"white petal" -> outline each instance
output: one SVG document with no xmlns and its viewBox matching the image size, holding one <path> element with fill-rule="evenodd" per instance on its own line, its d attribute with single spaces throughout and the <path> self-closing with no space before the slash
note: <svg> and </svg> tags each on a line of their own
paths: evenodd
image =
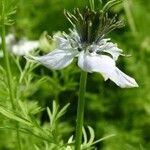
<svg viewBox="0 0 150 150">
<path fill-rule="evenodd" d="M 78 63 L 79 67 L 83 70 L 89 72 L 100 72 L 106 81 L 108 79 L 107 72 L 109 72 L 111 68 L 115 66 L 115 64 L 114 60 L 107 56 L 103 55 L 98 55 L 86 54 L 83 52 L 81 52 L 79 56 Z"/>
<path fill-rule="evenodd" d="M 115 62 L 113 59 L 108 56 L 104 55 L 94 55 L 86 54 L 82 52 L 81 52 L 79 56 L 78 64 L 80 68 L 84 70 L 84 71 L 91 72 L 97 72 L 101 73 L 105 80 L 109 79 L 108 78 L 114 82 L 119 86 L 123 88 L 135 87 L 139 87 L 138 86 L 135 80 L 132 78 L 128 76 L 122 72 L 116 67 Z"/>
<path fill-rule="evenodd" d="M 9 50 L 13 48 L 11 47 L 15 44 L 16 40 L 14 35 L 13 34 L 9 34 L 7 35 L 5 41 L 6 39 L 7 49 Z M 1 43 L 2 41 L 0 36 L 0 38 L 0 45 Z"/>
<path fill-rule="evenodd" d="M 6 44 L 13 44 L 16 40 L 14 35 L 12 34 L 8 34 L 6 37 Z"/>
<path fill-rule="evenodd" d="M 98 51 L 102 52 L 100 51 L 105 52 L 111 54 L 114 60 L 116 61 L 121 54 L 122 54 L 122 50 L 117 47 L 117 44 L 113 44 L 113 43 L 108 41 L 111 39 L 103 39 L 98 43 L 99 47 L 99 50 Z"/>
<path fill-rule="evenodd" d="M 56 35 L 55 34 L 54 39 L 56 43 L 56 47 L 59 49 L 63 49 L 70 48 L 70 44 L 68 40 L 62 37 Z"/>
<path fill-rule="evenodd" d="M 122 50 L 117 47 L 117 45 L 112 43 L 113 42 L 109 42 L 105 45 L 105 49 L 103 51 L 108 53 L 111 54 L 114 60 L 117 60 L 120 55 L 121 55 L 122 51 Z"/>
<path fill-rule="evenodd" d="M 112 74 L 110 74 L 109 78 L 113 81 L 119 86 L 122 88 L 127 88 L 138 87 L 138 85 L 135 80 L 135 79 L 132 78 L 124 73 L 116 67 L 115 68 Z"/>
<path fill-rule="evenodd" d="M 9 50 L 11 51 L 11 52 L 15 54 L 20 56 L 28 54 L 29 52 L 38 48 L 39 47 L 39 43 L 36 41 L 27 41 L 21 40 L 23 41 L 19 41 L 19 43 L 18 43 L 11 47 L 13 48 Z"/>
<path fill-rule="evenodd" d="M 54 69 L 57 70 L 62 69 L 69 65 L 73 60 L 74 56 L 75 57 L 76 54 L 77 53 L 72 50 L 63 50 L 57 49 L 44 56 L 34 57 L 32 57 L 33 59 L 38 61 L 45 66 L 50 69 Z"/>
</svg>

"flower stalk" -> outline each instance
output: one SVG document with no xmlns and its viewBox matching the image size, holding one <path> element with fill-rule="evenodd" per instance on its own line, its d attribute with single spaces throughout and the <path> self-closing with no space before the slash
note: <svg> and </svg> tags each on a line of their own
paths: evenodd
<svg viewBox="0 0 150 150">
<path fill-rule="evenodd" d="M 83 71 L 82 70 L 80 80 L 79 95 L 78 103 L 77 114 L 76 130 L 75 141 L 75 150 L 79 150 L 81 149 L 82 137 L 82 130 L 84 119 L 84 112 L 85 98 L 86 84 L 87 76 L 87 72 Z"/>
<path fill-rule="evenodd" d="M 126 0 L 122 2 L 124 3 L 123 4 L 124 8 L 128 21 L 130 28 L 134 37 L 138 36 L 137 35 L 137 31 L 135 23 L 131 10 L 130 6 L 131 2 L 127 0 Z"/>
<path fill-rule="evenodd" d="M 2 7 L 1 14 L 1 34 L 2 44 L 2 48 L 4 56 L 5 66 L 6 68 L 7 80 L 9 92 L 10 101 L 11 101 L 12 108 L 13 110 L 17 109 L 15 107 L 15 100 L 13 88 L 12 77 L 13 79 L 10 67 L 10 63 L 8 53 L 6 46 L 6 41 L 5 39 L 6 35 L 5 31 L 6 33 L 5 26 L 5 5 L 3 0 L 1 2 Z M 16 128 L 17 128 L 16 132 L 18 144 L 18 148 L 19 150 L 23 149 L 21 147 L 21 143 L 19 131 L 18 128 L 19 130 L 19 125 L 20 124 L 16 123 Z"/>
</svg>

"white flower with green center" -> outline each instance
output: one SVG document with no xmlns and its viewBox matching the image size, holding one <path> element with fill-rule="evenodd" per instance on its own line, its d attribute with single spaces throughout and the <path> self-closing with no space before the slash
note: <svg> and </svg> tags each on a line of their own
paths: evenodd
<svg viewBox="0 0 150 150">
<path fill-rule="evenodd" d="M 70 30 L 71 33 L 69 35 L 65 34 L 62 36 L 54 36 L 54 40 L 56 41 L 57 45 L 55 50 L 44 56 L 32 57 L 34 60 L 38 61 L 45 66 L 50 69 L 60 70 L 70 65 L 74 58 L 78 56 L 78 66 L 83 70 L 90 73 L 95 72 L 99 72 L 103 76 L 105 80 L 110 79 L 115 83 L 122 88 L 139 87 L 135 80 L 127 75 L 117 68 L 115 62 L 122 53 L 122 50 L 117 47 L 117 44 L 113 44 L 110 39 L 104 38 L 106 34 L 112 30 L 121 26 L 121 22 L 116 22 L 115 18 L 109 19 L 105 13 L 105 15 L 98 12 L 92 11 L 87 8 L 81 13 L 78 8 L 74 10 L 74 15 L 68 12 L 64 12 L 70 22 L 71 22 L 75 30 Z"/>
</svg>

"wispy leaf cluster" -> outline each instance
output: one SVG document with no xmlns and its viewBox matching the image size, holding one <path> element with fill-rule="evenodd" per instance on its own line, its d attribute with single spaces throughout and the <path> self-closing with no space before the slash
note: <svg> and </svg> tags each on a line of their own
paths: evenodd
<svg viewBox="0 0 150 150">
<path fill-rule="evenodd" d="M 96 144 L 102 141 L 112 137 L 116 135 L 115 134 L 109 135 L 104 137 L 97 140 L 95 140 L 95 133 L 92 127 L 88 126 L 87 129 L 87 131 L 83 126 L 82 134 L 83 132 L 83 141 L 81 146 L 81 150 L 90 150 L 95 149 L 95 144 Z M 73 135 L 69 138 L 68 142 L 69 146 L 68 145 L 66 150 L 74 150 L 74 148 L 73 143 L 75 142 L 73 137 L 74 137 Z"/>
<path fill-rule="evenodd" d="M 0 11 L 1 9 L 0 14 L 0 25 L 4 24 L 9 26 L 13 24 L 14 24 L 14 15 L 16 14 L 17 8 L 17 1 L 15 0 L 0 0 Z"/>
<path fill-rule="evenodd" d="M 2 114 L 6 117 L 12 120 L 17 121 L 20 125 L 19 131 L 23 133 L 28 134 L 32 136 L 34 136 L 40 139 L 45 142 L 52 143 L 50 144 L 55 144 L 55 147 L 61 146 L 63 146 L 58 143 L 60 142 L 56 140 L 57 136 L 60 136 L 55 134 L 56 132 L 55 133 L 56 127 L 55 129 L 56 122 L 66 111 L 68 105 L 64 106 L 63 108 L 59 110 L 58 108 L 59 108 L 57 104 L 56 106 L 56 102 L 53 102 L 53 107 L 51 111 L 50 108 L 47 107 L 47 112 L 49 116 L 50 122 L 49 121 L 49 125 L 46 129 L 45 127 L 40 125 L 40 123 L 35 117 L 36 114 L 41 112 L 43 109 L 40 108 L 36 102 L 32 102 L 28 104 L 29 103 L 19 101 L 18 109 L 15 111 L 11 109 L 9 109 L 2 105 L 0 105 L 0 113 Z M 6 127 L 7 128 L 14 130 L 16 130 L 17 129 L 13 126 L 8 126 L 10 127 Z M 1 128 L 5 128 L 5 127 L 1 127 Z"/>
</svg>

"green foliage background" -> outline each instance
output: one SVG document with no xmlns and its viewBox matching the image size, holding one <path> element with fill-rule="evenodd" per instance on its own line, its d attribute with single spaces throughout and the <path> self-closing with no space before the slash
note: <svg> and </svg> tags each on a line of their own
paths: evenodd
<svg viewBox="0 0 150 150">
<path fill-rule="evenodd" d="M 126 27 L 115 31 L 109 35 L 114 42 L 118 43 L 119 47 L 127 54 L 131 54 L 131 57 L 121 57 L 117 63 L 120 69 L 135 78 L 139 85 L 139 88 L 131 89 L 121 89 L 112 82 L 110 81 L 104 82 L 100 74 L 95 73 L 88 75 L 85 115 L 85 126 L 89 125 L 93 127 L 96 134 L 97 139 L 109 134 L 115 134 L 117 135 L 96 145 L 98 149 L 103 150 L 150 150 L 150 69 L 150 19 L 150 0 L 128 0 L 112 8 L 111 13 L 112 15 L 117 13 L 119 18 L 124 19 Z M 38 66 L 32 73 L 34 77 L 31 81 L 29 87 L 25 83 L 20 86 L 20 99 L 28 103 L 35 101 L 39 103 L 39 106 L 44 107 L 51 106 L 53 100 L 57 100 L 60 106 L 64 106 L 68 101 L 70 104 L 69 108 L 65 116 L 61 118 L 60 122 L 63 122 L 60 129 L 63 129 L 63 138 L 67 140 L 71 134 L 74 134 L 74 128 L 76 116 L 76 112 L 78 91 L 78 84 L 80 73 L 80 71 L 75 62 L 70 66 L 62 71 L 51 71 L 42 66 Z M 85 0 L 81 1 L 69 0 L 20 0 L 18 3 L 18 8 L 16 16 L 16 21 L 13 27 L 7 29 L 7 32 L 14 32 L 18 38 L 22 36 L 28 37 L 31 39 L 39 39 L 39 38 L 43 31 L 47 31 L 51 35 L 58 31 L 64 31 L 68 32 L 70 25 L 66 20 L 63 14 L 64 9 L 72 10 L 75 6 L 84 7 L 89 3 Z M 15 149 L 15 134 L 13 130 L 0 130 L 0 150 L 8 150 Z M 22 133 L 22 141 L 24 149 L 34 149 L 33 143 L 39 143 L 37 139 L 28 135 Z M 43 112 L 36 116 L 41 125 L 46 124 L 48 120 L 48 117 L 45 111 L 41 111 Z M 0 125 L 7 126 L 11 122 L 2 115 L 0 117 Z M 12 61 L 13 75 L 17 76 L 19 74 L 15 66 Z M 21 61 L 23 67 L 25 61 L 23 57 Z M 3 60 L 0 60 L 0 62 L 3 66 Z M 3 103 L 8 101 L 4 98 Z M 42 78 L 43 82 L 38 82 Z"/>
</svg>

